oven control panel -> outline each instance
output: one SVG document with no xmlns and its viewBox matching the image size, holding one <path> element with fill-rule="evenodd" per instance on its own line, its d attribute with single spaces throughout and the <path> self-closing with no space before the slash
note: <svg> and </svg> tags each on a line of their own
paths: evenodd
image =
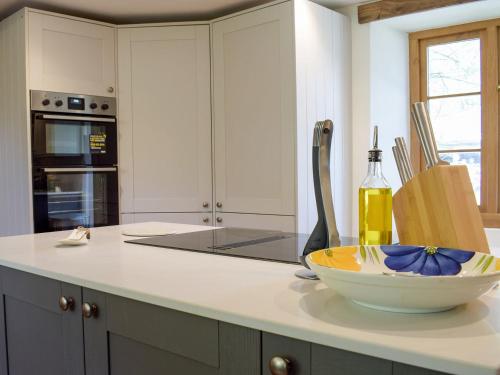
<svg viewBox="0 0 500 375">
<path fill-rule="evenodd" d="M 51 112 L 82 114 L 112 116 L 116 116 L 116 99 L 111 97 L 92 96 L 84 95 L 53 92 L 32 90 L 31 93 L 31 110 Z"/>
</svg>

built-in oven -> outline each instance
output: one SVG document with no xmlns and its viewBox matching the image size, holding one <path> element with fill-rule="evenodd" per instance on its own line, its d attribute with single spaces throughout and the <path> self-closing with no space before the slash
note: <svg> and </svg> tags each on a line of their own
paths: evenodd
<svg viewBox="0 0 500 375">
<path fill-rule="evenodd" d="M 33 164 L 38 166 L 53 165 L 63 166 L 86 165 L 115 165 L 117 161 L 117 131 L 115 118 L 92 116 L 75 116 L 38 112 L 34 112 L 32 120 L 32 144 Z"/>
<path fill-rule="evenodd" d="M 31 91 L 31 133 L 33 184 L 33 209 L 35 233 L 71 229 L 78 226 L 93 227 L 118 224 L 118 189 L 116 104 L 114 98 L 90 96 L 50 92 Z"/>
<path fill-rule="evenodd" d="M 76 167 L 70 168 L 34 167 L 33 174 L 33 196 L 35 233 L 72 229 L 79 226 L 94 227 L 118 224 L 118 179 L 116 167 Z"/>
</svg>

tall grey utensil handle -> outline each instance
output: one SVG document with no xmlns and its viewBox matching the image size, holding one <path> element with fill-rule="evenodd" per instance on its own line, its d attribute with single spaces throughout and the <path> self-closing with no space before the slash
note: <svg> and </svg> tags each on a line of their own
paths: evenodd
<svg viewBox="0 0 500 375">
<path fill-rule="evenodd" d="M 328 234 L 328 243 L 330 247 L 340 246 L 340 237 L 337 227 L 333 203 L 333 199 L 330 174 L 330 164 L 331 146 L 334 128 L 331 120 L 325 120 L 322 124 L 319 148 L 319 162 L 320 182 L 321 192 L 324 208 L 325 218 Z"/>
</svg>

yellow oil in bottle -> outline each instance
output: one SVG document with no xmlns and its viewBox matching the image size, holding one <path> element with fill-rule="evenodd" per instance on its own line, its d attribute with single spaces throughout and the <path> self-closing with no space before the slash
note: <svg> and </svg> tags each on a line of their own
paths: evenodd
<svg viewBox="0 0 500 375">
<path fill-rule="evenodd" d="M 391 188 L 381 188 L 361 187 L 359 190 L 359 245 L 367 245 L 392 244 L 392 192 Z"/>
</svg>

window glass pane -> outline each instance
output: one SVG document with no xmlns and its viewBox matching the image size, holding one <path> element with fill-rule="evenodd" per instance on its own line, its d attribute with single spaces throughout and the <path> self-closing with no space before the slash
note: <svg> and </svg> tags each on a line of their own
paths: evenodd
<svg viewBox="0 0 500 375">
<path fill-rule="evenodd" d="M 436 45 L 428 47 L 428 95 L 433 96 L 477 92 L 481 91 L 480 39 L 471 39 L 462 41 Z"/>
<path fill-rule="evenodd" d="M 448 152 L 450 153 L 439 153 L 442 159 L 449 162 L 454 165 L 459 164 L 465 164 L 468 168 L 469 173 L 473 187 L 476 198 L 478 204 L 480 204 L 480 198 L 481 166 L 481 152 L 458 152 L 454 153 Z"/>
<path fill-rule="evenodd" d="M 481 149 L 481 95 L 468 96 L 437 99 L 429 99 L 429 112 L 435 134 L 437 144 L 439 150 L 463 149 Z"/>
</svg>

